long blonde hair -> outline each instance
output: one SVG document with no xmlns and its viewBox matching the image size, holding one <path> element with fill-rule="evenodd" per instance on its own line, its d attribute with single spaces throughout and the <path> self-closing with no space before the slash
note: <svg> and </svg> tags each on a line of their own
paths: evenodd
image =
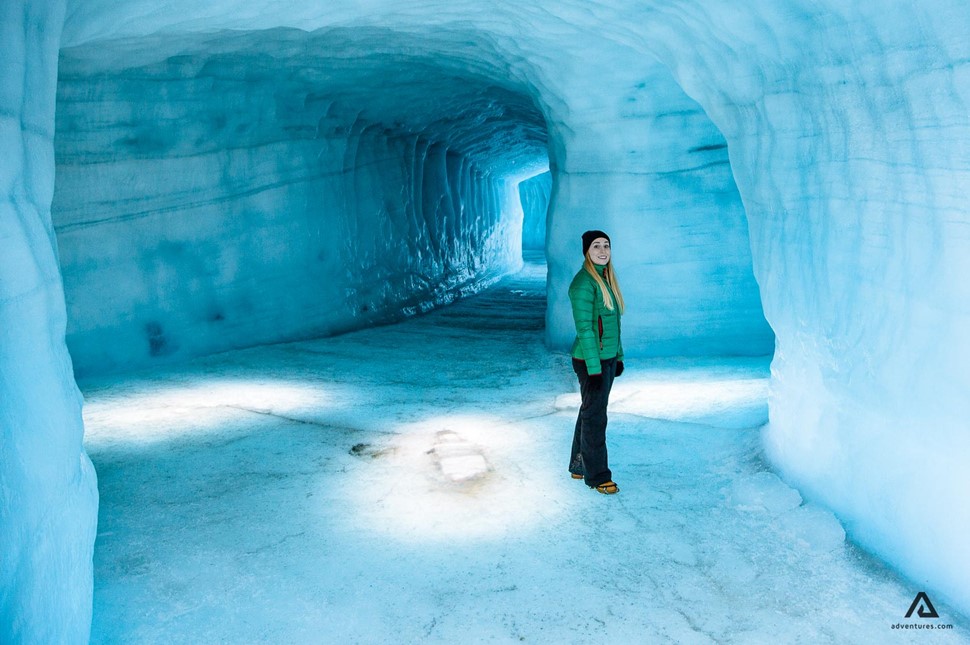
<svg viewBox="0 0 970 645">
<path fill-rule="evenodd" d="M 594 281 L 598 286 L 602 294 L 604 305 L 607 309 L 613 310 L 613 304 L 609 295 L 606 284 L 608 284 L 614 295 L 621 314 L 624 312 L 625 308 L 623 297 L 618 282 L 615 271 L 612 264 L 612 260 L 608 261 L 604 269 L 603 277 L 600 276 L 588 253 L 584 259 L 583 267 L 592 277 Z"/>
</svg>

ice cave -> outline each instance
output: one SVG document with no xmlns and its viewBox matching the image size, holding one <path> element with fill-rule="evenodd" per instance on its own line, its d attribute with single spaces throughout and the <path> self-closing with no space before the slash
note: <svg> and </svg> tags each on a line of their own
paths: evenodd
<svg viewBox="0 0 970 645">
<path fill-rule="evenodd" d="M 959 0 L 600 1 L 338 0 L 322 3 L 263 0 L 5 0 L 0 7 L 0 186 L 0 643 L 641 642 L 705 643 L 925 641 L 970 642 L 970 474 L 970 39 L 970 8 Z M 610 405 L 611 458 L 624 491 L 607 499 L 569 481 L 562 459 L 579 399 L 567 352 L 574 332 L 566 290 L 581 261 L 580 236 L 587 228 L 609 231 L 628 306 L 622 321 L 629 366 Z"/>
</svg>

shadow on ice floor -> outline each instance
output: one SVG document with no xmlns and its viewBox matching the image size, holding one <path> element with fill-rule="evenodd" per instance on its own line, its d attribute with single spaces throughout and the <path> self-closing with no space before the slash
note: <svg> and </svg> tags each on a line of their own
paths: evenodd
<svg viewBox="0 0 970 645">
<path fill-rule="evenodd" d="M 620 495 L 604 497 L 569 478 L 565 464 L 579 397 L 568 357 L 543 348 L 545 266 L 534 263 L 482 294 L 400 324 L 324 339 L 238 351 L 135 377 L 84 384 L 88 449 L 99 473 L 101 508 L 95 556 L 94 643 L 391 643 L 430 642 L 797 643 L 970 642 L 957 617 L 936 602 L 942 621 L 956 628 L 931 634 L 891 630 L 903 617 L 917 591 L 845 542 L 839 522 L 780 481 L 761 460 L 758 428 L 766 421 L 767 359 L 631 362 L 612 395 L 609 446 Z"/>
</svg>

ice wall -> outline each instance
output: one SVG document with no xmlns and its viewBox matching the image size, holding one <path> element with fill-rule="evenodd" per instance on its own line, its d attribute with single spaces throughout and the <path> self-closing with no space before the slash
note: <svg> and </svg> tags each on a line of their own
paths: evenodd
<svg viewBox="0 0 970 645">
<path fill-rule="evenodd" d="M 523 213 L 523 230 L 522 245 L 523 249 L 530 250 L 545 251 L 546 223 L 552 185 L 551 172 L 544 172 L 520 183 L 519 192 Z"/>
<path fill-rule="evenodd" d="M 54 98 L 58 42 L 64 6 L 61 2 L 36 3 L 13 0 L 0 4 L 0 38 L 5 56 L 0 66 L 0 149 L 4 150 L 0 167 L 0 280 L 0 644 L 85 643 L 91 622 L 92 559 L 97 511 L 96 475 L 82 446 L 81 398 L 71 373 L 71 363 L 64 340 L 66 317 L 49 210 L 53 185 Z"/>
<path fill-rule="evenodd" d="M 57 109 L 57 178 L 53 210 L 69 313 L 68 342 L 78 374 L 133 367 L 152 361 L 203 354 L 235 347 L 330 334 L 423 310 L 474 290 L 519 264 L 521 213 L 512 169 L 547 163 L 544 121 L 530 99 L 464 66 L 409 53 L 388 33 L 376 30 L 307 32 L 278 29 L 262 32 L 118 41 L 62 50 Z"/>
<path fill-rule="evenodd" d="M 662 36 L 666 43 L 662 56 L 727 137 L 732 165 L 750 222 L 755 265 L 767 317 L 777 335 L 766 446 L 773 461 L 807 496 L 823 500 L 841 516 L 851 536 L 887 560 L 922 587 L 937 590 L 965 612 L 970 611 L 970 551 L 966 548 L 970 511 L 964 496 L 968 488 L 970 359 L 970 214 L 965 197 L 970 184 L 968 97 L 970 10 L 961 2 L 871 3 L 850 8 L 840 3 L 755 3 L 748 14 L 724 7 L 654 23 L 643 37 Z"/>
</svg>

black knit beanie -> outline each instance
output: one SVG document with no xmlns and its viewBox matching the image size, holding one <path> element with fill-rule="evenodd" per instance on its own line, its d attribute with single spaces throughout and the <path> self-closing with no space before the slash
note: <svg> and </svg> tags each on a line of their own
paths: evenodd
<svg viewBox="0 0 970 645">
<path fill-rule="evenodd" d="M 610 238 L 605 232 L 598 230 L 590 230 L 583 233 L 582 237 L 583 255 L 586 256 L 589 248 L 594 240 L 598 238 L 604 238 L 610 243 Z"/>
</svg>

